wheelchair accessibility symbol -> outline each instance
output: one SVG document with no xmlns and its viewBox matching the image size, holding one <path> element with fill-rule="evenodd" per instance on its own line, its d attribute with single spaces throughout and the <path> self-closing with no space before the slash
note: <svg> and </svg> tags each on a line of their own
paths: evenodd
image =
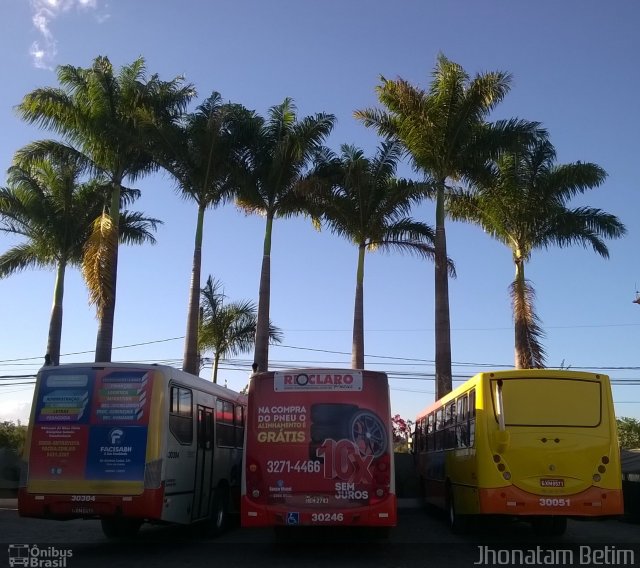
<svg viewBox="0 0 640 568">
<path fill-rule="evenodd" d="M 297 512 L 289 512 L 288 514 L 287 512 L 286 523 L 288 525 L 298 525 L 299 523 L 299 513 Z"/>
</svg>

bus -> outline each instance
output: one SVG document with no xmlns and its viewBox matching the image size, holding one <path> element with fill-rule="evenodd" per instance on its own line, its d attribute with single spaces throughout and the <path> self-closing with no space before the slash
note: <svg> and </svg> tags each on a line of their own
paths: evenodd
<svg viewBox="0 0 640 568">
<path fill-rule="evenodd" d="M 502 515 L 530 521 L 536 533 L 542 535 L 560 535 L 564 533 L 568 517 L 604 517 L 621 515 L 623 511 L 620 459 L 610 382 L 607 375 L 565 370 L 535 369 L 531 370 L 509 370 L 479 373 L 430 406 L 417 416 L 412 449 L 426 503 L 446 510 L 449 526 L 455 532 L 464 532 L 475 515 Z"/>
<path fill-rule="evenodd" d="M 79 363 L 44 367 L 38 372 L 27 436 L 18 499 L 20 516 L 62 520 L 78 518 L 100 519 L 106 537 L 120 538 L 134 536 L 143 522 L 188 524 L 197 523 L 211 533 L 223 532 L 233 506 L 239 512 L 242 452 L 246 406 L 246 396 L 169 366 L 120 363 Z"/>
<path fill-rule="evenodd" d="M 371 527 L 382 536 L 396 523 L 396 500 L 388 377 L 384 372 L 344 369 L 295 369 L 254 374 L 249 384 L 247 425 L 241 497 L 241 523 L 243 527 L 285 527 L 309 525 Z"/>
</svg>

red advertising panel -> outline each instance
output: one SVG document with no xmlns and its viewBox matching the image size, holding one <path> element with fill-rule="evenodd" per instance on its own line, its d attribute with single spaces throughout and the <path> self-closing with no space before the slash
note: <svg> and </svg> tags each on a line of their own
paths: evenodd
<svg viewBox="0 0 640 568">
<path fill-rule="evenodd" d="M 254 376 L 250 390 L 245 471 L 245 492 L 243 522 L 246 526 L 281 524 L 393 524 L 395 520 L 395 497 L 393 493 L 393 473 L 388 383 L 385 373 L 333 370 L 302 370 L 270 373 Z M 394 507 L 393 514 L 378 514 L 372 519 L 372 508 Z"/>
</svg>

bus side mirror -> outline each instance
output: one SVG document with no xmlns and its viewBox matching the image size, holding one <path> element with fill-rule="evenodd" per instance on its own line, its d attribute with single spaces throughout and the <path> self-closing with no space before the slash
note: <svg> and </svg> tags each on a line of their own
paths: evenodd
<svg viewBox="0 0 640 568">
<path fill-rule="evenodd" d="M 508 448 L 510 444 L 510 435 L 508 431 L 504 430 L 499 430 L 494 432 L 493 433 L 493 445 L 497 453 L 501 454 L 505 452 Z"/>
</svg>

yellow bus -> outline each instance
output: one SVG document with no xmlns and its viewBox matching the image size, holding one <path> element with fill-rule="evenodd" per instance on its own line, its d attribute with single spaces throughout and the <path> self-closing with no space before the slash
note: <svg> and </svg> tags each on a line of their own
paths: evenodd
<svg viewBox="0 0 640 568">
<path fill-rule="evenodd" d="M 610 382 L 607 375 L 564 370 L 510 370 L 479 373 L 419 414 L 417 418 L 413 449 L 425 502 L 447 510 L 448 524 L 454 532 L 463 532 L 475 515 L 495 515 L 514 516 L 530 521 L 538 534 L 559 535 L 565 532 L 567 517 L 600 517 L 621 515 L 623 511 L 620 459 Z"/>
</svg>

